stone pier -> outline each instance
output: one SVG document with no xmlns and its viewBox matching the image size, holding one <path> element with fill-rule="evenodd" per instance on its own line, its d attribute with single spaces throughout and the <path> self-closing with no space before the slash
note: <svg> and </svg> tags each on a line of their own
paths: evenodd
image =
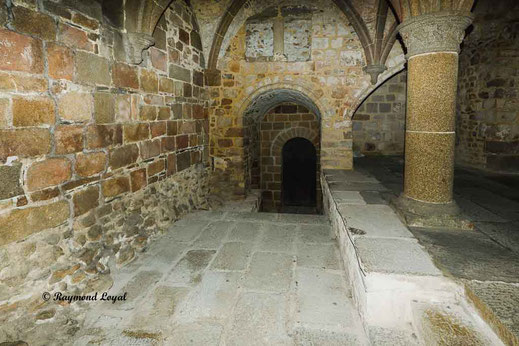
<svg viewBox="0 0 519 346">
<path fill-rule="evenodd" d="M 445 13 L 423 14 L 406 20 L 400 25 L 399 30 L 407 47 L 408 73 L 406 131 L 404 192 L 400 200 L 406 213 L 419 215 L 421 224 L 444 222 L 446 220 L 437 220 L 436 216 L 445 215 L 456 215 L 457 210 L 452 197 L 455 137 L 455 117 L 459 48 L 464 36 L 464 31 L 470 24 L 472 19 L 469 13 L 450 11 Z"/>
</svg>

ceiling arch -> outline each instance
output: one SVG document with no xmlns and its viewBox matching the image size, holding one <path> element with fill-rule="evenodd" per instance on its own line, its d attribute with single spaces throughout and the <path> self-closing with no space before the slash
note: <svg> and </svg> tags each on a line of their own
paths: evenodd
<svg viewBox="0 0 519 346">
<path fill-rule="evenodd" d="M 388 14 L 393 14 L 388 9 L 387 0 L 376 0 L 379 5 L 377 11 L 377 25 L 375 37 L 372 37 L 364 20 L 354 6 L 351 0 L 331 0 L 346 17 L 355 30 L 364 50 L 366 59 L 366 72 L 372 75 L 372 83 L 376 83 L 379 74 L 386 70 L 382 67 L 396 39 L 396 20 L 389 30 L 385 30 L 387 23 Z M 209 53 L 207 65 L 209 71 L 216 71 L 224 40 L 232 23 L 233 23 L 244 6 L 250 5 L 251 0 L 233 0 L 219 21 Z"/>
</svg>

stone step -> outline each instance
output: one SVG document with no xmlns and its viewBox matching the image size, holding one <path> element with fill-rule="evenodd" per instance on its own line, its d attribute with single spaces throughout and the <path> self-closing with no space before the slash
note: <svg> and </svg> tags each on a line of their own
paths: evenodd
<svg viewBox="0 0 519 346">
<path fill-rule="evenodd" d="M 412 302 L 413 327 L 419 340 L 425 345 L 504 345 L 501 341 L 478 315 L 472 307 L 455 304 L 450 305 L 419 302 Z"/>
</svg>

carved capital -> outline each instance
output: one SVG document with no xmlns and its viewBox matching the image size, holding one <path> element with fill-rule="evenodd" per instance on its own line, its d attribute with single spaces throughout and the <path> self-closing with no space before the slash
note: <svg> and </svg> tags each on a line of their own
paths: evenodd
<svg viewBox="0 0 519 346">
<path fill-rule="evenodd" d="M 403 39 L 408 51 L 407 58 L 420 54 L 434 52 L 454 52 L 459 53 L 460 45 L 463 40 L 465 34 L 465 30 L 471 23 L 473 18 L 471 14 L 466 12 L 460 12 L 451 11 L 447 12 L 440 12 L 422 15 L 410 18 L 399 25 L 398 29 Z"/>
<path fill-rule="evenodd" d="M 371 76 L 371 84 L 374 85 L 378 82 L 378 78 L 380 74 L 384 72 L 387 68 L 385 65 L 377 64 L 371 64 L 364 67 L 364 72 L 365 72 Z"/>
</svg>

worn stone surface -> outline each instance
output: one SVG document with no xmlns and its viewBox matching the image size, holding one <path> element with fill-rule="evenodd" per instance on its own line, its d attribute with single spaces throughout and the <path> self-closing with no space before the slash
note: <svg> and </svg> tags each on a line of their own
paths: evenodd
<svg viewBox="0 0 519 346">
<path fill-rule="evenodd" d="M 0 166 L 0 199 L 5 199 L 20 195 L 24 193 L 24 192 L 21 186 L 21 175 L 20 177 L 21 169 L 21 164 L 15 164 L 11 166 Z"/>
<path fill-rule="evenodd" d="M 15 210 L 9 213 L 5 213 L 0 216 L 0 229 L 2 230 L 0 240 L 0 244 L 4 245 L 14 241 L 20 240 L 36 232 L 46 229 L 58 226 L 68 219 L 69 215 L 69 204 L 65 201 L 60 201 L 47 205 L 17 210 Z"/>
</svg>

